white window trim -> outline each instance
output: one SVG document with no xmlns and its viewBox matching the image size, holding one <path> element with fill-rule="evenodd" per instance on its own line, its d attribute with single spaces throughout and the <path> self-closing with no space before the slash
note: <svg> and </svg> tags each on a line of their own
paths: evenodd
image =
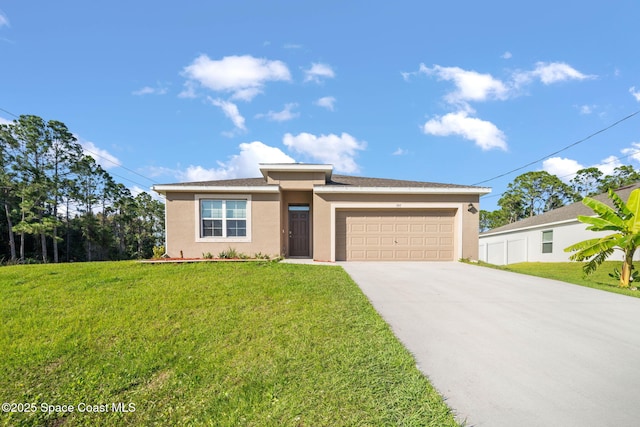
<svg viewBox="0 0 640 427">
<path fill-rule="evenodd" d="M 553 254 L 554 233 L 554 229 L 548 229 L 546 230 L 542 230 L 540 235 L 541 237 L 541 243 L 540 250 L 542 255 L 546 255 Z M 544 247 L 545 243 L 550 243 L 551 245 L 551 251 L 549 252 L 544 252 Z M 551 232 L 551 240 L 549 241 L 544 240 L 544 234 L 547 232 Z"/>
<path fill-rule="evenodd" d="M 251 242 L 251 217 L 251 195 L 243 194 L 195 194 L 195 242 L 220 242 L 224 243 L 247 242 Z M 201 209 L 200 200 L 244 200 L 247 202 L 246 209 L 246 236 L 238 237 L 228 237 L 212 236 L 202 237 L 201 232 Z"/>
</svg>

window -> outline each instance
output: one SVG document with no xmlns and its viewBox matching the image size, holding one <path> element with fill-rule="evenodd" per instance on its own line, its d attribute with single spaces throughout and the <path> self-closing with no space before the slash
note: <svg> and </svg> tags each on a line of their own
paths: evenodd
<svg viewBox="0 0 640 427">
<path fill-rule="evenodd" d="M 199 238 L 247 238 L 247 200 L 200 199 L 200 229 Z"/>
<path fill-rule="evenodd" d="M 543 231 L 542 234 L 542 253 L 552 253 L 553 251 L 553 230 L 549 230 L 547 231 Z"/>
</svg>

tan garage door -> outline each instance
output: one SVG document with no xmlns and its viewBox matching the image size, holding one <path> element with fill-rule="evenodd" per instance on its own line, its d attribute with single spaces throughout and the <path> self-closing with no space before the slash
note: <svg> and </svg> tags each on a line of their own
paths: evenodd
<svg viewBox="0 0 640 427">
<path fill-rule="evenodd" d="M 454 256 L 454 220 L 455 210 L 413 210 L 409 211 L 387 210 L 364 210 L 340 211 L 336 211 L 336 260 L 351 260 L 355 261 L 370 260 L 419 260 L 452 261 Z"/>
</svg>

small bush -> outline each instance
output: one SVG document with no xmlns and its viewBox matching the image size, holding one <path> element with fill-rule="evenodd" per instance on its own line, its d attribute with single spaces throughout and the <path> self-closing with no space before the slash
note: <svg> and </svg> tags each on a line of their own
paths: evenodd
<svg viewBox="0 0 640 427">
<path fill-rule="evenodd" d="M 240 253 L 235 249 L 230 247 L 225 251 L 223 251 L 219 253 L 218 258 L 223 259 L 236 259 L 240 258 Z"/>
<path fill-rule="evenodd" d="M 214 257 L 212 253 L 208 252 L 205 253 L 203 253 L 202 256 L 204 259 L 213 259 Z"/>
<path fill-rule="evenodd" d="M 152 258 L 155 259 L 161 259 L 165 253 L 165 247 L 163 246 L 154 246 L 152 250 L 153 250 L 153 253 Z"/>
<path fill-rule="evenodd" d="M 263 254 L 260 252 L 254 254 L 254 259 L 260 259 L 269 260 L 270 258 L 271 257 L 267 254 Z"/>
</svg>

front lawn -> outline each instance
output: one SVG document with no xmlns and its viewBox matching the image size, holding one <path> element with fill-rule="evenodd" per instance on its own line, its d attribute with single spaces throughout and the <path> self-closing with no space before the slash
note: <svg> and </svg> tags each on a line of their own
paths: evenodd
<svg viewBox="0 0 640 427">
<path fill-rule="evenodd" d="M 0 373 L 0 399 L 13 404 L 8 411 L 31 409 L 30 413 L 0 412 L 0 425 L 92 426 L 97 425 L 333 426 L 457 426 L 447 406 L 416 367 L 415 362 L 346 273 L 340 267 L 265 263 L 207 263 L 168 265 L 145 265 L 131 262 L 0 267 Z"/>
<path fill-rule="evenodd" d="M 508 271 L 553 279 L 575 284 L 607 291 L 636 297 L 640 297 L 640 291 L 636 290 L 623 289 L 618 286 L 619 281 L 608 276 L 616 268 L 621 269 L 621 262 L 617 261 L 607 261 L 600 266 L 591 276 L 585 276 L 582 269 L 584 263 L 574 262 L 560 262 L 552 263 L 532 262 L 511 264 L 504 266 L 497 266 L 481 263 L 483 265 Z M 631 286 L 639 286 L 632 282 Z"/>
</svg>

